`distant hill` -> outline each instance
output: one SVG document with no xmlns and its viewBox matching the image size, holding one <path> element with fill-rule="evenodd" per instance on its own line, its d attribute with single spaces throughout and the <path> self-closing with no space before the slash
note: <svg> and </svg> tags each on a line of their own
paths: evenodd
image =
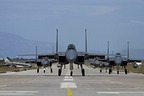
<svg viewBox="0 0 144 96">
<path fill-rule="evenodd" d="M 0 57 L 15 57 L 20 54 L 34 54 L 35 52 L 35 47 L 38 46 L 38 53 L 52 53 L 54 49 L 52 47 L 54 44 L 50 42 L 44 42 L 36 41 L 28 40 L 20 36 L 8 33 L 0 32 Z"/>
</svg>

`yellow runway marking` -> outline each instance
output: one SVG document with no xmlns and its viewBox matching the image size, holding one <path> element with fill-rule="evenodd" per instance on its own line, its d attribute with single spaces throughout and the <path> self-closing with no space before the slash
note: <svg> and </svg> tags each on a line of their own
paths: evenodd
<svg viewBox="0 0 144 96">
<path fill-rule="evenodd" d="M 67 88 L 68 96 L 72 96 L 72 92 L 70 88 Z"/>
</svg>

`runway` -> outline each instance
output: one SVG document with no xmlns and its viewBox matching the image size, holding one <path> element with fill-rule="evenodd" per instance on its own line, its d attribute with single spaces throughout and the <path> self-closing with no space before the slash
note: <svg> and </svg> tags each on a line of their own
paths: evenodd
<svg viewBox="0 0 144 96">
<path fill-rule="evenodd" d="M 78 70 L 76 65 L 74 69 L 73 77 L 69 76 L 69 72 L 68 68 L 64 69 L 63 68 L 62 76 L 57 76 L 57 71 L 58 69 L 55 64 L 53 67 L 53 73 L 50 73 L 50 69 L 46 69 L 46 73 L 45 74 L 41 68 L 40 73 L 36 74 L 36 70 L 32 70 L 20 72 L 10 72 L 2 74 L 0 74 L 0 96 L 33 96 L 31 95 L 38 96 L 117 96 L 144 96 L 144 75 L 142 74 L 138 74 L 130 73 L 126 75 L 123 72 L 118 75 L 115 73 L 109 75 L 109 74 L 104 72 L 100 74 L 98 69 L 93 69 L 85 66 L 86 76 L 81 76 L 81 72 L 79 68 Z"/>
</svg>

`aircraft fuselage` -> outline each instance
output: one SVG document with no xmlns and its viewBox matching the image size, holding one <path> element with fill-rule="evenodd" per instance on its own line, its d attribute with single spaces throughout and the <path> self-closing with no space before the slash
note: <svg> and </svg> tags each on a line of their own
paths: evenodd
<svg viewBox="0 0 144 96">
<path fill-rule="evenodd" d="M 66 58 L 69 63 L 74 63 L 76 61 L 77 57 L 77 52 L 74 44 L 69 44 L 66 52 Z"/>
<path fill-rule="evenodd" d="M 118 65 L 122 64 L 123 59 L 122 58 L 121 54 L 119 53 L 117 53 L 114 59 L 115 64 Z"/>
</svg>

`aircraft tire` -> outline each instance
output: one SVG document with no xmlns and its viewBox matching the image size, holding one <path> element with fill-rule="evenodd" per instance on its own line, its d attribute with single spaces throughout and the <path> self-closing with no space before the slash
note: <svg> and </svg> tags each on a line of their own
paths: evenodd
<svg viewBox="0 0 144 96">
<path fill-rule="evenodd" d="M 117 74 L 119 74 L 119 71 L 117 71 Z"/>
<path fill-rule="evenodd" d="M 45 69 L 44 72 L 45 74 Z"/>
<path fill-rule="evenodd" d="M 100 73 L 102 73 L 102 69 L 100 69 Z"/>
<path fill-rule="evenodd" d="M 109 69 L 109 74 L 113 73 L 112 72 L 112 69 Z"/>
<path fill-rule="evenodd" d="M 61 76 L 61 69 L 59 69 L 58 72 L 58 76 Z"/>
<path fill-rule="evenodd" d="M 82 69 L 82 76 L 85 76 L 85 71 L 86 70 Z"/>
<path fill-rule="evenodd" d="M 127 69 L 125 69 L 125 74 L 127 74 Z"/>
<path fill-rule="evenodd" d="M 73 75 L 73 71 L 71 71 L 70 74 L 71 77 Z"/>
<path fill-rule="evenodd" d="M 51 73 L 53 73 L 52 67 L 51 69 Z"/>
<path fill-rule="evenodd" d="M 37 73 L 39 73 L 39 68 L 37 68 Z"/>
</svg>

